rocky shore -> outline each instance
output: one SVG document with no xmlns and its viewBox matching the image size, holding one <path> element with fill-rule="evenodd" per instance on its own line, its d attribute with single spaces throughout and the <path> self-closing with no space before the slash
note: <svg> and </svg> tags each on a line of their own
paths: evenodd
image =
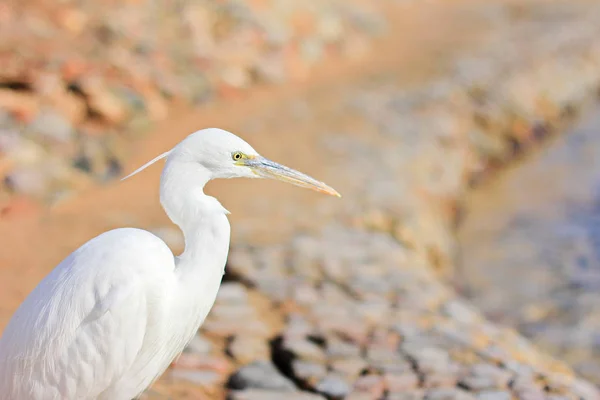
<svg viewBox="0 0 600 400">
<path fill-rule="evenodd" d="M 148 130 L 169 115 L 170 108 L 177 105 L 200 105 L 218 99 L 235 99 L 252 86 L 306 81 L 315 65 L 331 60 L 342 62 L 364 56 L 372 40 L 386 31 L 386 8 L 400 11 L 406 7 L 393 3 L 375 5 L 367 1 L 325 0 L 309 4 L 298 0 L 202 1 L 153 2 L 148 0 L 55 2 L 9 0 L 0 6 L 2 45 L 0 52 L 0 175 L 4 179 L 0 189 L 0 206 L 6 206 L 12 198 L 22 195 L 40 202 L 51 204 L 78 190 L 112 179 L 121 174 L 126 140 Z"/>
<path fill-rule="evenodd" d="M 578 378 L 568 365 L 543 352 L 512 329 L 491 323 L 448 284 L 454 273 L 455 230 L 463 194 L 496 168 L 523 154 L 559 130 L 578 110 L 597 96 L 600 88 L 600 5 L 590 1 L 469 2 L 444 5 L 447 18 L 465 18 L 481 34 L 462 51 L 431 52 L 428 65 L 436 64 L 436 71 L 427 78 L 404 79 L 405 65 L 384 69 L 342 86 L 315 88 L 232 124 L 231 128 L 254 143 L 261 140 L 258 132 L 282 132 L 279 145 L 279 160 L 301 167 L 307 153 L 327 164 L 318 176 L 343 193 L 343 200 L 290 201 L 285 196 L 241 202 L 237 193 L 219 197 L 227 207 L 247 207 L 253 211 L 233 221 L 232 247 L 225 279 L 216 304 L 197 337 L 162 379 L 145 396 L 149 399 L 160 398 L 302 399 L 425 399 L 432 400 L 455 399 L 600 399 L 600 391 L 591 383 Z M 135 214 L 176 250 L 182 245 L 178 231 L 154 217 L 159 205 L 146 201 L 147 212 L 130 203 L 127 216 Z M 111 187 L 82 199 L 83 207 L 69 215 L 73 222 L 94 208 L 98 216 Z M 87 233 L 107 228 L 106 217 L 94 216 L 85 221 Z M 54 230 L 53 221 L 28 224 L 26 228 L 46 233 Z M 0 263 L 15 272 L 3 272 L 5 278 L 18 275 L 19 262 L 0 259 Z M 146 200 L 147 193 L 139 190 L 131 195 Z M 8 221 L 0 233 L 10 232 Z M 285 229 L 292 231 L 288 236 L 278 235 Z M 115 163 L 113 175 L 121 173 Z"/>
</svg>

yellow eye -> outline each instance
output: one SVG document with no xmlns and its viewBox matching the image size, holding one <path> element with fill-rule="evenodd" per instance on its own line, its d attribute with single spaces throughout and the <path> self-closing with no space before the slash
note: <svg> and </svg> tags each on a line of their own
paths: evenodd
<svg viewBox="0 0 600 400">
<path fill-rule="evenodd" d="M 232 154 L 232 158 L 234 161 L 238 161 L 245 157 L 244 156 L 241 152 L 235 152 Z"/>
</svg>

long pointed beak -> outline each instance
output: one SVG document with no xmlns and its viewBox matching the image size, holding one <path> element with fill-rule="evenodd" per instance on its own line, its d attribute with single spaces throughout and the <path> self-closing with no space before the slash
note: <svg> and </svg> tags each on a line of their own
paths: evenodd
<svg viewBox="0 0 600 400">
<path fill-rule="evenodd" d="M 341 197 L 341 195 L 334 189 L 322 182 L 318 181 L 307 175 L 272 161 L 260 156 L 256 156 L 242 161 L 243 165 L 249 167 L 257 175 L 264 178 L 268 178 L 278 180 L 302 187 L 310 189 L 333 196 Z"/>
</svg>

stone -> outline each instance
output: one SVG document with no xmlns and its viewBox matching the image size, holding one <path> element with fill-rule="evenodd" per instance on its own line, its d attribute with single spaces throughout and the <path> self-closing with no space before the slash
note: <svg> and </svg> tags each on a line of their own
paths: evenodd
<svg viewBox="0 0 600 400">
<path fill-rule="evenodd" d="M 279 400 L 283 399 L 290 400 L 325 400 L 325 398 L 317 394 L 305 392 L 293 391 L 277 391 L 257 389 L 249 389 L 241 391 L 230 391 L 228 399 L 234 400 Z"/>
<path fill-rule="evenodd" d="M 111 124 L 117 124 L 124 121 L 127 115 L 128 111 L 125 107 L 125 104 L 105 86 L 101 79 L 86 79 L 85 81 L 81 82 L 82 90 L 86 95 L 89 108 Z"/>
<path fill-rule="evenodd" d="M 467 376 L 460 379 L 462 385 L 472 390 L 477 391 L 488 389 L 496 389 L 494 388 L 502 389 L 507 387 L 512 378 L 512 374 L 508 371 L 491 364 L 476 364 L 471 367 Z"/>
<path fill-rule="evenodd" d="M 264 338 L 245 335 L 239 335 L 234 337 L 228 347 L 229 352 L 238 363 L 245 365 L 257 360 L 262 360 L 267 361 L 271 358 L 269 345 Z"/>
<path fill-rule="evenodd" d="M 391 373 L 386 373 L 384 376 L 384 380 L 387 390 L 391 393 L 398 393 L 407 391 L 412 389 L 416 389 L 419 384 L 419 379 L 415 373 L 411 372 L 404 373 L 397 374 Z"/>
<path fill-rule="evenodd" d="M 308 361 L 312 361 L 318 363 L 324 363 L 326 360 L 326 356 L 324 350 L 320 346 L 313 342 L 309 340 L 305 339 L 288 339 L 283 341 L 283 348 L 291 352 L 296 357 L 303 360 Z"/>
<path fill-rule="evenodd" d="M 238 282 L 226 282 L 221 284 L 217 297 L 216 302 L 220 304 L 239 304 L 248 302 L 248 293 L 246 287 L 242 284 Z"/>
<path fill-rule="evenodd" d="M 183 352 L 176 358 L 172 364 L 175 369 L 185 369 L 208 370 L 212 370 L 217 372 L 224 373 L 230 369 L 230 361 L 226 358 L 222 356 L 210 356 L 187 352 Z"/>
<path fill-rule="evenodd" d="M 450 368 L 450 361 L 449 354 L 444 350 L 438 347 L 424 347 L 416 345 L 409 345 L 404 343 L 400 346 L 406 354 L 417 363 L 419 370 L 427 373 L 442 372 L 447 372 Z"/>
<path fill-rule="evenodd" d="M 176 379 L 185 380 L 195 384 L 205 386 L 215 384 L 222 380 L 222 376 L 217 373 L 213 371 L 195 370 L 176 369 L 172 369 L 170 372 L 171 378 Z"/>
<path fill-rule="evenodd" d="M 4 177 L 4 186 L 11 191 L 17 193 L 40 198 L 46 193 L 50 186 L 50 180 L 43 169 L 31 167 L 14 168 L 11 172 Z"/>
<path fill-rule="evenodd" d="M 354 391 L 357 391 L 369 394 L 370 398 L 377 399 L 382 398 L 386 390 L 385 381 L 383 377 L 378 375 L 363 375 L 357 379 L 354 383 Z"/>
<path fill-rule="evenodd" d="M 600 399 L 600 390 L 591 383 L 581 379 L 576 379 L 573 383 L 571 387 L 572 392 L 578 396 L 583 399 L 598 400 Z"/>
<path fill-rule="evenodd" d="M 477 394 L 477 399 L 480 400 L 511 400 L 512 396 L 510 392 L 506 391 L 498 390 L 489 390 L 487 391 L 482 391 L 478 393 Z"/>
<path fill-rule="evenodd" d="M 449 372 L 429 372 L 424 374 L 423 385 L 424 388 L 439 388 L 452 387 L 456 386 L 458 382 L 458 378 L 457 374 Z"/>
<path fill-rule="evenodd" d="M 15 119 L 27 123 L 33 122 L 39 110 L 39 100 L 34 96 L 28 93 L 23 93 L 7 89 L 0 89 L 0 109 L 8 110 Z"/>
<path fill-rule="evenodd" d="M 241 319 L 216 319 L 208 318 L 202 326 L 203 331 L 209 332 L 212 334 L 222 337 L 227 337 L 239 334 L 255 336 L 266 338 L 270 337 L 272 333 L 269 327 L 262 321 L 255 319 L 245 318 Z"/>
<path fill-rule="evenodd" d="M 329 398 L 336 399 L 342 399 L 350 392 L 351 388 L 349 384 L 343 379 L 339 376 L 334 374 L 330 374 L 317 383 L 315 390 Z"/>
<path fill-rule="evenodd" d="M 353 380 L 357 377 L 368 367 L 368 363 L 363 359 L 359 357 L 353 357 L 349 358 L 343 358 L 337 359 L 331 362 L 331 366 L 332 370 L 344 376 L 349 380 Z"/>
<path fill-rule="evenodd" d="M 196 334 L 192 339 L 187 345 L 184 350 L 184 352 L 188 352 L 196 354 L 205 355 L 209 354 L 213 348 L 212 343 L 203 336 Z"/>
<path fill-rule="evenodd" d="M 325 365 L 313 362 L 300 360 L 294 360 L 292 363 L 292 367 L 294 374 L 295 378 L 302 380 L 306 384 L 314 388 L 318 382 L 324 378 L 327 374 L 327 369 Z"/>
<path fill-rule="evenodd" d="M 475 400 L 476 398 L 474 395 L 466 391 L 456 388 L 441 388 L 437 389 L 433 389 L 428 391 L 426 395 L 426 400 Z"/>
<path fill-rule="evenodd" d="M 339 339 L 334 337 L 335 338 L 328 339 L 327 343 L 326 352 L 328 357 L 333 359 L 340 358 L 358 357 L 361 353 L 361 348 L 355 344 L 350 342 Z"/>
<path fill-rule="evenodd" d="M 33 122 L 29 125 L 29 129 L 36 134 L 40 135 L 44 139 L 60 143 L 66 143 L 72 140 L 75 133 L 74 129 L 70 122 L 59 114 L 48 108 L 43 108 L 37 115 Z"/>
<path fill-rule="evenodd" d="M 230 377 L 227 386 L 232 389 L 238 390 L 247 389 L 265 389 L 286 392 L 292 392 L 296 390 L 294 383 L 279 372 L 271 362 L 265 361 L 257 361 L 240 368 Z"/>
<path fill-rule="evenodd" d="M 319 326 L 325 331 L 335 333 L 342 338 L 360 345 L 365 344 L 368 338 L 368 329 L 369 327 L 364 324 L 357 323 L 353 318 L 342 316 L 335 317 L 323 314 L 319 321 Z"/>
<path fill-rule="evenodd" d="M 415 390 L 410 390 L 400 393 L 389 393 L 386 398 L 386 400 L 421 400 L 425 399 L 425 393 L 422 389 L 419 389 Z"/>
<path fill-rule="evenodd" d="M 358 391 L 354 390 L 344 397 L 344 400 L 377 400 L 377 398 L 372 397 L 369 393 L 361 392 L 363 391 Z"/>
</svg>

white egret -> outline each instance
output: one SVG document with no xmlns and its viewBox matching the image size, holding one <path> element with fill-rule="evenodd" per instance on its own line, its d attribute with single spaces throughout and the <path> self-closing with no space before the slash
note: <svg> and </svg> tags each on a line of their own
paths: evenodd
<svg viewBox="0 0 600 400">
<path fill-rule="evenodd" d="M 260 177 L 277 179 L 332 195 L 340 196 L 334 189 L 306 175 L 261 157 L 249 144 L 227 131 L 211 128 L 191 134 L 171 150 L 157 157 L 128 176 L 134 175 L 162 158 L 167 158 L 160 182 L 160 201 L 168 216 L 184 233 L 185 249 L 181 255 L 175 257 L 163 241 L 147 231 L 131 228 L 124 228 L 108 231 L 88 241 L 62 261 L 29 295 L 14 314 L 0 340 L 0 399 L 20 400 L 85 399 L 129 400 L 137 397 L 159 377 L 193 337 L 213 305 L 223 276 L 229 246 L 230 226 L 226 215 L 228 211 L 214 198 L 203 193 L 204 185 L 211 179 L 240 177 L 255 178 Z"/>
</svg>

